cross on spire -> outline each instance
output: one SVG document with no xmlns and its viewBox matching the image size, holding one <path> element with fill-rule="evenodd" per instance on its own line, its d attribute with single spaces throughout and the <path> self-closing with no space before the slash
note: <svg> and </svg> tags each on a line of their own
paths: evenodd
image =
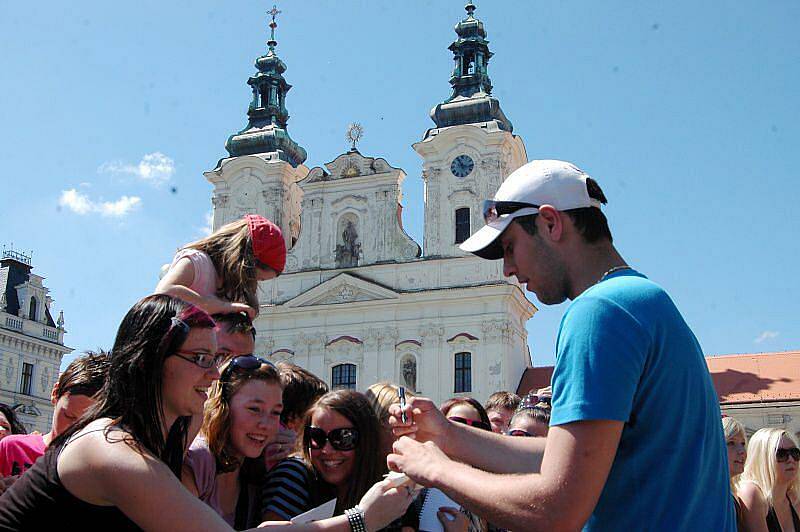
<svg viewBox="0 0 800 532">
<path fill-rule="evenodd" d="M 276 20 L 276 16 L 283 11 L 278 10 L 276 5 L 273 5 L 272 9 L 266 13 L 271 16 L 272 21 L 268 24 L 271 29 L 271 35 L 270 39 L 267 44 L 270 50 L 274 52 L 274 48 L 277 44 L 277 41 L 275 39 L 275 30 L 277 26 Z"/>
</svg>

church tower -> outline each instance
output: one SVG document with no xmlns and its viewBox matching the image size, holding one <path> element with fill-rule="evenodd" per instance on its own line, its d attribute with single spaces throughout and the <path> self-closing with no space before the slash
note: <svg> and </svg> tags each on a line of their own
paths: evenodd
<svg viewBox="0 0 800 532">
<path fill-rule="evenodd" d="M 458 38 L 449 46 L 454 58 L 454 68 L 450 81 L 452 93 L 449 98 L 432 109 L 430 115 L 436 127 L 428 130 L 421 141 L 412 146 L 423 159 L 423 179 L 425 188 L 424 243 L 424 257 L 449 257 L 466 255 L 457 246 L 483 225 L 481 210 L 482 201 L 493 196 L 506 176 L 528 161 L 523 140 L 513 134 L 513 126 L 500 107 L 499 101 L 491 95 L 492 85 L 488 72 L 488 63 L 492 56 L 483 23 L 474 16 L 476 6 L 470 1 L 465 7 L 467 16 L 454 27 Z"/>
<path fill-rule="evenodd" d="M 244 129 L 230 136 L 225 145 L 230 157 L 222 159 L 214 169 L 203 174 L 213 185 L 213 230 L 250 213 L 260 214 L 279 224 L 287 242 L 287 248 L 291 248 L 299 235 L 302 192 L 296 183 L 307 176 L 308 170 L 303 164 L 307 156 L 305 149 L 290 138 L 287 128 L 289 116 L 285 102 L 290 87 L 283 75 L 287 67 L 274 50 L 278 44 L 275 39 L 276 17 L 280 12 L 275 7 L 271 10 L 270 35 L 267 54 L 257 58 L 255 64 L 257 71 L 247 82 L 252 89 L 252 98 L 248 110 L 248 124 Z"/>
</svg>

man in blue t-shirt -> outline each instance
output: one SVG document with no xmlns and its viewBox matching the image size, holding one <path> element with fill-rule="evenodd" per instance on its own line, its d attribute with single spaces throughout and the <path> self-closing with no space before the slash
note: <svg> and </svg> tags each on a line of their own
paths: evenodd
<svg viewBox="0 0 800 532">
<path fill-rule="evenodd" d="M 513 276 L 546 305 L 572 299 L 559 328 L 553 386 L 551 427 L 547 438 L 508 438 L 447 422 L 428 399 L 413 399 L 406 407 L 406 422 L 401 421 L 400 407 L 393 407 L 395 432 L 416 437 L 399 439 L 388 459 L 390 467 L 427 486 L 433 486 L 495 525 L 517 530 L 577 529 L 618 531 L 649 530 L 736 530 L 718 402 L 699 344 L 665 290 L 628 266 L 614 247 L 608 223 L 600 208 L 607 200 L 596 182 L 572 164 L 560 161 L 532 161 L 512 173 L 483 208 L 486 225 L 460 247 L 485 259 L 504 259 L 504 275 Z"/>
</svg>

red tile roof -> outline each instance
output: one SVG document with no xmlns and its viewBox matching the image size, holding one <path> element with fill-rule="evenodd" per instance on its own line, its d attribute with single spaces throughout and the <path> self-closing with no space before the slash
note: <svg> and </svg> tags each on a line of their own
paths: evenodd
<svg viewBox="0 0 800 532">
<path fill-rule="evenodd" d="M 726 404 L 777 401 L 800 400 L 800 351 L 788 351 L 786 352 L 712 356 L 705 358 L 716 390 L 721 402 Z M 516 393 L 522 396 L 529 391 L 549 385 L 553 370 L 553 366 L 527 368 L 523 374 Z"/>
</svg>

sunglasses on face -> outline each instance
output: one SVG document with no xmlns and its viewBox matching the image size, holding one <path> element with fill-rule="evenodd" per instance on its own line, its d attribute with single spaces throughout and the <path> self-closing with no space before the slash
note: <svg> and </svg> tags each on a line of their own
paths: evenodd
<svg viewBox="0 0 800 532">
<path fill-rule="evenodd" d="M 207 369 L 213 367 L 220 367 L 224 361 L 225 355 L 220 354 L 200 353 L 185 351 L 177 351 L 173 354 L 182 359 L 192 363 L 202 368 Z"/>
<path fill-rule="evenodd" d="M 315 450 L 322 450 L 325 446 L 326 442 L 330 442 L 333 449 L 340 451 L 350 451 L 357 447 L 359 440 L 359 431 L 355 428 L 351 427 L 334 429 L 327 433 L 322 428 L 311 426 L 307 426 L 305 430 L 305 446 Z"/>
<path fill-rule="evenodd" d="M 525 208 L 538 209 L 540 205 L 522 202 L 507 201 L 485 200 L 482 205 L 482 212 L 483 218 L 486 224 L 496 221 L 500 216 L 513 213 Z"/>
<path fill-rule="evenodd" d="M 521 429 L 508 430 L 507 435 L 517 437 L 533 437 L 533 435 L 526 431 Z"/>
<path fill-rule="evenodd" d="M 258 369 L 263 365 L 267 365 L 275 369 L 277 369 L 273 363 L 269 361 L 251 354 L 246 355 L 241 355 L 233 358 L 220 376 L 220 382 L 229 382 L 234 371 L 253 371 Z"/>
<path fill-rule="evenodd" d="M 787 462 L 790 456 L 796 462 L 800 462 L 800 450 L 796 447 L 791 448 L 781 448 L 777 449 L 776 454 L 776 458 L 777 462 Z"/>
<path fill-rule="evenodd" d="M 531 409 L 540 404 L 542 404 L 546 407 L 550 407 L 552 398 L 548 395 L 539 396 L 535 394 L 528 394 L 523 398 L 518 407 L 518 410 L 527 409 Z"/>
<path fill-rule="evenodd" d="M 491 431 L 491 426 L 483 421 L 477 421 L 465 418 L 458 416 L 448 417 L 449 420 L 484 430 Z"/>
</svg>

